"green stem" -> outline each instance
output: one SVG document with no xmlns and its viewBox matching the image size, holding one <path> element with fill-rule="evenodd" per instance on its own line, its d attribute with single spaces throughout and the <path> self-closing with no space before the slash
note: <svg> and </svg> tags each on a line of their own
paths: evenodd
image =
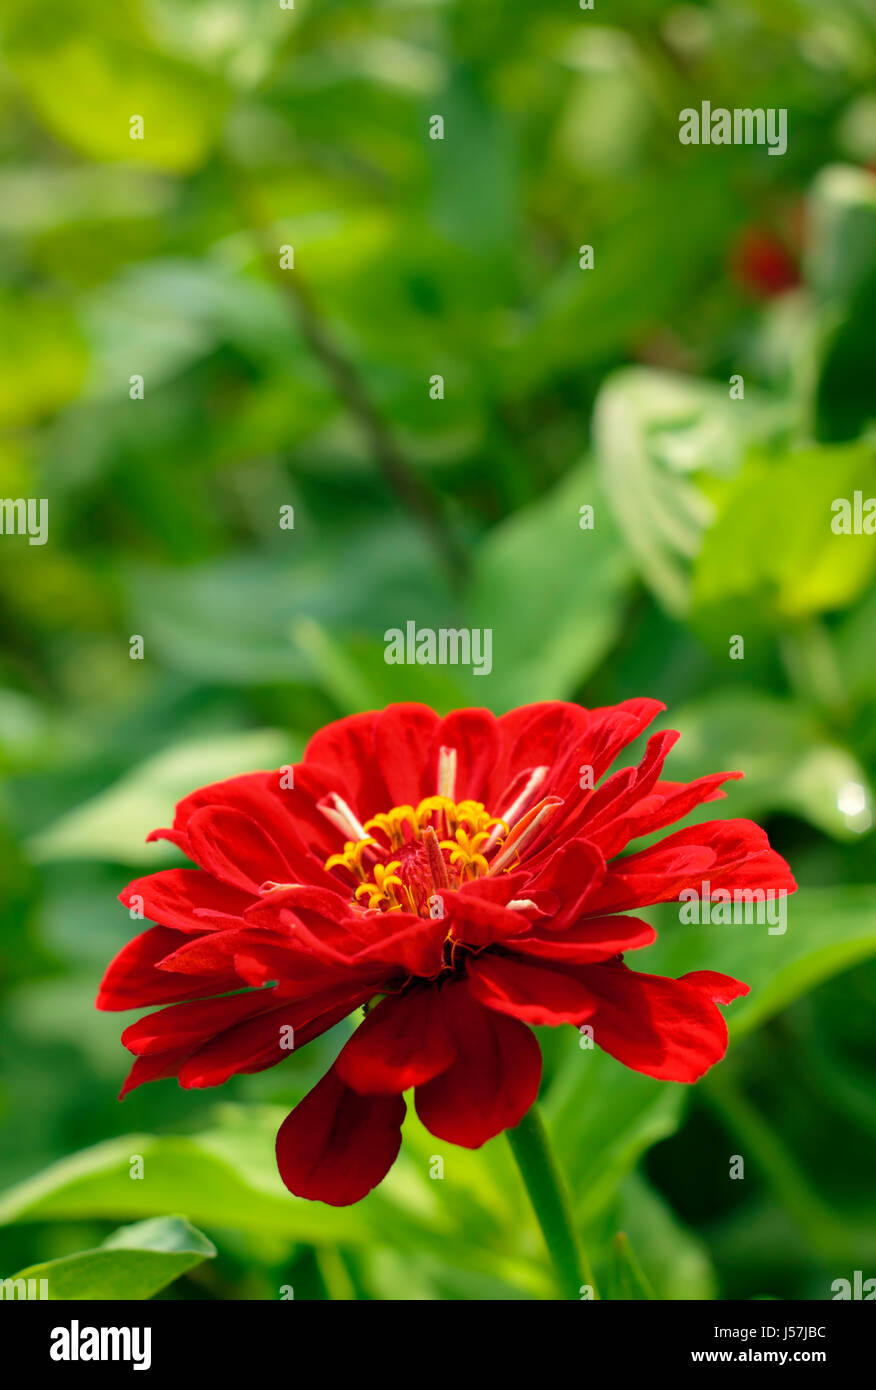
<svg viewBox="0 0 876 1390">
<path fill-rule="evenodd" d="M 510 1146 L 525 1185 L 558 1277 L 563 1297 L 579 1299 L 582 1284 L 589 1284 L 593 1289 L 594 1297 L 598 1297 L 590 1266 L 578 1243 L 573 1226 L 570 1205 L 563 1181 L 553 1157 L 546 1128 L 537 1107 L 533 1105 L 517 1127 L 506 1131 Z"/>
</svg>

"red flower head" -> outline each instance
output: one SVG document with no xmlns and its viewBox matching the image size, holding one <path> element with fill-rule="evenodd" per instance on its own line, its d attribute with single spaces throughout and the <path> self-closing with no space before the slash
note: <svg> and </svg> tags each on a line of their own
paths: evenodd
<svg viewBox="0 0 876 1390">
<path fill-rule="evenodd" d="M 179 846 L 200 868 L 164 870 L 134 881 L 119 896 L 128 907 L 138 899 L 154 925 L 127 945 L 109 967 L 97 1003 L 104 1010 L 168 1004 L 125 1029 L 121 1041 L 137 1057 L 122 1093 L 148 1080 L 177 1076 L 182 1087 L 216 1086 L 235 1073 L 261 1071 L 287 1056 L 291 1028 L 297 1049 L 360 1007 L 371 1006 L 330 1070 L 284 1121 L 276 1140 L 279 1171 L 291 1192 L 341 1206 L 358 1200 L 382 1180 L 397 1155 L 409 1087 L 422 1122 L 437 1138 L 473 1148 L 520 1121 L 537 1096 L 541 1070 L 540 1048 L 528 1025 L 591 1024 L 596 1044 L 628 1066 L 657 1078 L 692 1083 L 725 1054 L 728 1033 L 719 1008 L 748 989 L 732 978 L 705 970 L 670 979 L 630 970 L 623 955 L 652 943 L 655 931 L 629 911 L 698 890 L 705 875 L 715 888 L 795 890 L 794 879 L 762 830 L 748 820 L 708 821 L 618 859 L 631 840 L 661 830 L 704 802 L 723 797 L 718 784 L 741 773 L 717 773 L 686 784 L 658 780 L 676 732 L 653 735 L 641 763 L 600 780 L 618 755 L 664 707 L 651 699 L 590 711 L 561 702 L 530 705 L 497 718 L 483 709 L 463 709 L 441 718 L 424 705 L 402 704 L 340 720 L 317 733 L 293 771 L 253 773 L 200 789 L 179 802 L 173 828 L 152 833 Z"/>
</svg>

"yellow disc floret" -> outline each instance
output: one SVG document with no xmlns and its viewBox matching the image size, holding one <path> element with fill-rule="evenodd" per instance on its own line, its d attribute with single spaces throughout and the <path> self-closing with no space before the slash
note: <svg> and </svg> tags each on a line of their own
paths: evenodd
<svg viewBox="0 0 876 1390">
<path fill-rule="evenodd" d="M 441 887 L 459 888 L 464 883 L 491 872 L 488 856 L 500 845 L 509 828 L 504 821 L 489 814 L 482 803 L 472 800 L 458 802 L 437 794 L 421 800 L 416 807 L 404 804 L 375 815 L 361 827 L 370 834 L 357 841 L 347 840 L 342 853 L 331 855 L 325 862 L 326 870 L 342 869 L 358 881 L 353 897 L 358 905 L 381 912 L 407 910 L 429 916 L 429 903 Z"/>
<path fill-rule="evenodd" d="M 399 910 L 402 906 L 394 889 L 404 890 L 404 882 L 396 872 L 401 866 L 398 860 L 385 864 L 375 864 L 373 871 L 373 881 L 361 883 L 355 890 L 355 897 L 358 902 L 364 896 L 368 897 L 368 907 L 372 909 L 389 910 Z"/>
</svg>

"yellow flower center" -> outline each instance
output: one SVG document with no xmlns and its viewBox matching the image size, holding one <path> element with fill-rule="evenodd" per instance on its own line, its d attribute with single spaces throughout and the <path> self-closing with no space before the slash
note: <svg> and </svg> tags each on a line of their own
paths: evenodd
<svg viewBox="0 0 876 1390">
<path fill-rule="evenodd" d="M 488 813 L 482 803 L 471 800 L 456 802 L 445 796 L 437 795 L 423 799 L 417 806 L 402 805 L 374 816 L 361 828 L 370 833 L 359 839 L 346 841 L 343 852 L 328 856 L 324 868 L 345 873 L 355 886 L 353 896 L 360 906 L 382 911 L 409 911 L 425 916 L 442 916 L 437 889 L 454 889 L 491 871 L 487 855 L 500 845 L 509 829 L 505 821 Z"/>
</svg>

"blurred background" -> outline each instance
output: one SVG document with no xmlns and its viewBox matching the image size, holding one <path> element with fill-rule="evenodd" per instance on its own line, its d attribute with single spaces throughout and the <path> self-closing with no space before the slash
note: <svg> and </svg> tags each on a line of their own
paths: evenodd
<svg viewBox="0 0 876 1390">
<path fill-rule="evenodd" d="M 160 1081 L 116 1102 L 128 1059 L 117 1038 L 128 1017 L 96 1014 L 92 1001 L 106 961 L 137 929 L 115 897 L 131 876 L 175 862 L 168 847 L 143 841 L 185 791 L 230 774 L 290 762 L 324 721 L 401 699 L 502 709 L 547 697 L 598 705 L 645 694 L 668 703 L 661 725 L 683 731 L 669 776 L 743 768 L 719 813 L 758 818 L 801 881 L 782 936 L 756 926 L 683 926 L 668 909 L 655 914 L 661 940 L 635 964 L 654 973 L 725 969 L 753 986 L 732 1008 L 729 1059 L 693 1090 L 643 1077 L 546 1029 L 544 1108 L 604 1293 L 621 1298 L 831 1297 L 834 1279 L 876 1276 L 875 901 L 871 786 L 876 767 L 876 537 L 832 532 L 832 500 L 874 497 L 873 325 L 876 320 L 876 108 L 873 11 L 865 0 L 739 0 L 702 4 L 481 0 L 294 0 L 69 0 L 62 8 L 5 0 L 0 40 L 0 495 L 49 499 L 48 543 L 0 538 L 0 1059 L 0 1276 L 89 1249 L 125 1224 L 178 1216 L 174 1262 L 124 1296 L 232 1299 L 314 1298 L 524 1299 L 552 1297 L 550 1269 L 503 1136 L 475 1153 L 446 1148 L 444 1181 L 428 1178 L 436 1143 L 409 1112 L 401 1158 L 385 1183 L 359 1206 L 337 1211 L 289 1198 L 273 1171 L 276 1125 L 337 1052 L 346 1024 L 279 1068 L 203 1093 Z M 383 631 L 417 624 L 493 628 L 492 673 L 384 664 Z M 678 113 L 700 105 L 788 108 L 788 149 L 680 146 Z M 129 1179 L 131 1155 L 145 1159 L 144 1180 Z"/>
</svg>

